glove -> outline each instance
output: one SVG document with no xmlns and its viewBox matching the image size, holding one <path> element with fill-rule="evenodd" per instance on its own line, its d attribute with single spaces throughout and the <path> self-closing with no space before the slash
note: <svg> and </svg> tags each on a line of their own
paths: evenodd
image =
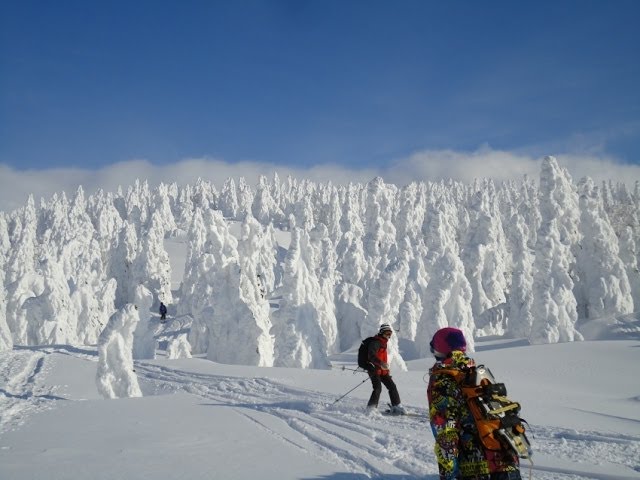
<svg viewBox="0 0 640 480">
<path fill-rule="evenodd" d="M 389 365 L 387 363 L 383 362 L 380 364 L 380 368 L 383 370 L 389 370 Z"/>
</svg>

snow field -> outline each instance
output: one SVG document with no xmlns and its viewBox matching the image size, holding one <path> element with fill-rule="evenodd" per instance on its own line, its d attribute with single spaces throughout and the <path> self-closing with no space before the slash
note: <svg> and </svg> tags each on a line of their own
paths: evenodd
<svg viewBox="0 0 640 480">
<path fill-rule="evenodd" d="M 394 374 L 405 406 L 426 418 L 367 416 L 363 410 L 371 388 L 367 381 L 335 405 L 334 401 L 365 378 L 339 368 L 328 371 L 256 367 L 218 364 L 201 358 L 169 360 L 163 358 L 135 361 L 135 370 L 144 397 L 136 399 L 102 400 L 95 391 L 96 352 L 89 349 L 37 347 L 0 354 L 0 375 L 16 379 L 3 385 L 0 443 L 0 478 L 24 478 L 80 479 L 90 472 L 94 478 L 198 478 L 215 473 L 215 478 L 251 479 L 257 474 L 266 479 L 362 479 L 366 478 L 437 479 L 437 468 L 433 452 L 433 439 L 427 420 L 424 377 L 428 359 L 409 362 L 409 371 Z M 487 363 L 497 377 L 506 381 L 510 396 L 523 404 L 522 415 L 529 421 L 534 451 L 533 478 L 543 480 L 588 478 L 605 480 L 640 479 L 640 421 L 638 384 L 630 381 L 640 354 L 637 341 L 601 341 L 554 345 L 515 347 L 487 342 L 475 356 L 478 361 Z M 349 361 L 343 354 L 336 366 Z"/>
</svg>

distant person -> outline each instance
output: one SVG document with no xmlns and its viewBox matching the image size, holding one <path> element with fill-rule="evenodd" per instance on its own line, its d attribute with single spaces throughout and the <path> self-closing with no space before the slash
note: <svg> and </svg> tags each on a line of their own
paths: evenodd
<svg viewBox="0 0 640 480">
<path fill-rule="evenodd" d="M 381 393 L 383 384 L 388 390 L 391 403 L 390 413 L 394 414 L 403 415 L 407 413 L 403 406 L 402 407 L 398 390 L 390 374 L 387 353 L 387 343 L 393 332 L 389 324 L 383 324 L 380 328 L 378 334 L 373 337 L 369 337 L 362 342 L 361 349 L 359 353 L 359 366 L 368 372 L 372 384 L 373 390 L 367 405 L 368 412 L 377 409 L 379 400 Z"/>
<path fill-rule="evenodd" d="M 161 321 L 163 324 L 166 320 L 167 308 L 163 302 L 160 303 L 159 312 L 161 316 Z"/>
<path fill-rule="evenodd" d="M 466 356 L 466 340 L 462 331 L 456 328 L 447 327 L 437 331 L 430 342 L 431 350 L 436 359 L 435 365 L 431 368 L 428 389 L 429 412 L 431 427 L 435 440 L 435 452 L 439 468 L 440 480 L 520 480 L 519 460 L 517 454 L 509 450 L 490 450 L 484 447 L 480 439 L 476 422 L 459 385 L 451 374 L 445 372 L 455 370 L 466 372 L 475 365 L 474 360 Z"/>
</svg>

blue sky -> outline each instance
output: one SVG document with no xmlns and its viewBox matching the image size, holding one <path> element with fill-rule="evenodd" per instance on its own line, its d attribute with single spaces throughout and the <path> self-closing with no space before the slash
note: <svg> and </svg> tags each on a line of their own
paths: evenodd
<svg viewBox="0 0 640 480">
<path fill-rule="evenodd" d="M 103 168 L 114 163 L 143 158 L 160 167 L 187 158 L 216 158 L 232 163 L 248 160 L 298 168 L 333 163 L 352 168 L 387 167 L 420 151 L 472 152 L 485 148 L 534 157 L 548 154 L 601 155 L 620 163 L 640 164 L 640 2 L 634 1 L 369 1 L 126 1 L 2 1 L 0 20 L 0 163 L 17 170 L 62 167 Z"/>
</svg>

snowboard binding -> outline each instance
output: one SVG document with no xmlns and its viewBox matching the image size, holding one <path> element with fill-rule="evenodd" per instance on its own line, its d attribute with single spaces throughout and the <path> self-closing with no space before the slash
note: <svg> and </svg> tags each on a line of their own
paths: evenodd
<svg viewBox="0 0 640 480">
<path fill-rule="evenodd" d="M 496 383 L 490 370 L 483 365 L 475 367 L 475 392 L 475 401 L 480 409 L 482 418 L 477 421 L 481 436 L 489 430 L 480 428 L 484 422 L 491 427 L 493 436 L 497 438 L 500 443 L 514 451 L 520 458 L 527 459 L 531 457 L 533 452 L 529 440 L 526 435 L 525 422 L 519 415 L 521 407 L 519 403 L 511 400 L 507 397 L 507 391 L 504 383 Z"/>
</svg>

